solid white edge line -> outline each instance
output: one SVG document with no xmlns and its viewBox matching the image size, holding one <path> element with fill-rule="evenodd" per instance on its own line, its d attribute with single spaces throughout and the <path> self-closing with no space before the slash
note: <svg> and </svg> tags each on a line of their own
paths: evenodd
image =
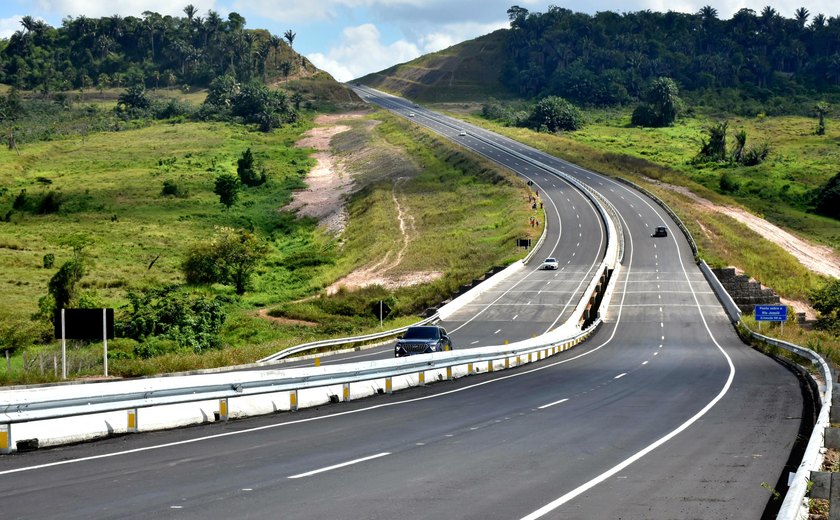
<svg viewBox="0 0 840 520">
<path fill-rule="evenodd" d="M 381 453 L 353 460 L 319 469 L 287 477 L 289 479 L 296 479 L 309 476 L 356 464 L 370 460 L 383 457 L 392 454 L 389 452 L 383 452 Z"/>
<path fill-rule="evenodd" d="M 568 398 L 565 398 L 560 400 L 540 406 L 539 405 L 538 409 L 544 409 L 555 405 L 560 404 L 569 400 Z"/>
<path fill-rule="evenodd" d="M 735 373 L 735 368 L 731 358 L 718 342 L 712 333 L 704 315 L 698 299 L 692 288 L 692 293 L 702 321 L 710 338 L 725 358 L 730 369 L 728 378 L 719 393 L 702 409 L 674 430 L 615 466 L 569 492 L 528 515 L 524 516 L 521 520 L 536 520 L 555 510 L 562 505 L 615 475 L 668 441 L 689 427 L 703 416 L 717 404 L 726 394 L 731 386 Z M 672 236 L 672 240 L 676 243 L 678 258 L 686 278 L 690 282 L 676 239 Z M 633 190 L 627 190 L 637 197 L 659 216 L 659 213 L 649 203 Z"/>
</svg>

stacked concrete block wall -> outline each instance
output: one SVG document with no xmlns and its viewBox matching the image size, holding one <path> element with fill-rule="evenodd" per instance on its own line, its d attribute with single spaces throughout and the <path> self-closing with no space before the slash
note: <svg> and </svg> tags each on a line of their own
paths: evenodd
<svg viewBox="0 0 840 520">
<path fill-rule="evenodd" d="M 725 268 L 713 269 L 713 271 L 732 298 L 743 314 L 753 314 L 755 305 L 780 304 L 780 297 L 771 289 L 762 287 L 760 283 L 751 279 L 745 275 L 740 275 L 736 273 L 735 268 Z"/>
</svg>

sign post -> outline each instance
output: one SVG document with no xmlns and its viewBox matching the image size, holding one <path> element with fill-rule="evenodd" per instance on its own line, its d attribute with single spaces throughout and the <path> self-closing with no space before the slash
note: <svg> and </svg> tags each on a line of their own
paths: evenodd
<svg viewBox="0 0 840 520">
<path fill-rule="evenodd" d="M 101 309 L 68 309 L 62 308 L 55 319 L 55 336 L 61 339 L 62 361 L 62 379 L 67 379 L 66 354 L 66 339 L 97 340 L 102 339 L 103 343 L 104 369 L 104 375 L 108 376 L 107 339 L 114 338 L 114 309 L 105 308 Z"/>
<path fill-rule="evenodd" d="M 772 322 L 777 322 L 781 323 L 782 331 L 784 326 L 784 322 L 787 321 L 787 306 L 783 305 L 756 305 L 754 311 L 754 317 L 759 326 L 759 331 L 761 327 L 761 322 L 765 321 Z"/>
</svg>

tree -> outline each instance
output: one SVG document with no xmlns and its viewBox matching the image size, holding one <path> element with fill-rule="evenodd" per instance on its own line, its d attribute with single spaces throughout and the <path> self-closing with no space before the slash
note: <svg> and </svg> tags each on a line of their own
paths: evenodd
<svg viewBox="0 0 840 520">
<path fill-rule="evenodd" d="M 818 190 L 814 200 L 815 206 L 815 211 L 819 214 L 840 220 L 840 172 L 831 178 Z"/>
<path fill-rule="evenodd" d="M 795 18 L 798 24 L 803 29 L 806 24 L 810 14 L 808 10 L 804 7 L 799 7 L 795 12 Z"/>
<path fill-rule="evenodd" d="M 634 125 L 650 127 L 659 127 L 670 126 L 674 122 L 682 107 L 682 102 L 678 95 L 678 87 L 672 79 L 667 77 L 659 77 L 652 82 L 645 97 L 646 103 L 639 105 L 633 113 L 631 121 Z"/>
<path fill-rule="evenodd" d="M 136 112 L 143 112 L 151 106 L 151 102 L 147 96 L 145 86 L 141 84 L 135 84 L 124 91 L 118 98 L 117 111 Z"/>
<path fill-rule="evenodd" d="M 216 179 L 214 189 L 214 193 L 220 197 L 220 202 L 228 208 L 232 207 L 236 202 L 238 198 L 238 194 L 241 184 L 239 178 L 227 173 L 219 175 Z"/>
<path fill-rule="evenodd" d="M 556 132 L 561 130 L 568 131 L 573 131 L 582 128 L 584 123 L 583 117 L 578 108 L 563 98 L 555 96 L 549 96 L 539 101 L 535 106 L 528 122 L 529 126 L 535 129 L 539 130 L 544 128 L 551 132 Z"/>
<path fill-rule="evenodd" d="M 840 334 L 840 279 L 833 279 L 825 284 L 822 288 L 815 290 L 810 293 L 811 304 L 819 314 L 816 327 L 820 329 L 827 330 L 835 334 Z"/>
<path fill-rule="evenodd" d="M 290 47 L 293 47 L 293 42 L 296 36 L 296 32 L 295 34 L 291 29 L 284 31 L 284 37 L 288 42 Z"/>
<path fill-rule="evenodd" d="M 256 235 L 244 230 L 224 227 L 218 229 L 213 239 L 208 243 L 201 243 L 191 248 L 183 266 L 187 280 L 192 283 L 214 283 L 233 284 L 237 294 L 242 295 L 247 290 L 251 276 L 258 264 L 267 254 L 268 248 L 260 241 Z"/>
<path fill-rule="evenodd" d="M 250 148 L 247 149 L 237 161 L 237 173 L 241 182 L 246 185 L 252 187 L 266 183 L 266 176 L 265 172 L 258 171 L 253 154 Z"/>
<path fill-rule="evenodd" d="M 726 136 L 728 125 L 728 121 L 724 121 L 706 128 L 706 130 L 709 135 L 709 139 L 701 138 L 701 149 L 693 161 L 697 162 L 716 161 L 720 162 L 726 160 Z"/>
<path fill-rule="evenodd" d="M 819 119 L 816 134 L 819 135 L 825 135 L 825 116 L 830 112 L 830 106 L 827 102 L 821 101 L 814 105 L 814 110 L 817 115 Z"/>
</svg>

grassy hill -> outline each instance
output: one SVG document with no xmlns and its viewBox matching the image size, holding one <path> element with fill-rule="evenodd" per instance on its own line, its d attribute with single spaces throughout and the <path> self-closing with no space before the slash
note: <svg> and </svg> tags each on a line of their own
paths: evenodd
<svg viewBox="0 0 840 520">
<path fill-rule="evenodd" d="M 500 81 L 504 61 L 507 30 L 499 30 L 484 36 L 457 44 L 444 50 L 429 54 L 408 62 L 359 78 L 358 82 L 372 87 L 420 101 L 433 102 L 475 100 L 488 97 L 507 98 L 512 95 Z"/>
</svg>

